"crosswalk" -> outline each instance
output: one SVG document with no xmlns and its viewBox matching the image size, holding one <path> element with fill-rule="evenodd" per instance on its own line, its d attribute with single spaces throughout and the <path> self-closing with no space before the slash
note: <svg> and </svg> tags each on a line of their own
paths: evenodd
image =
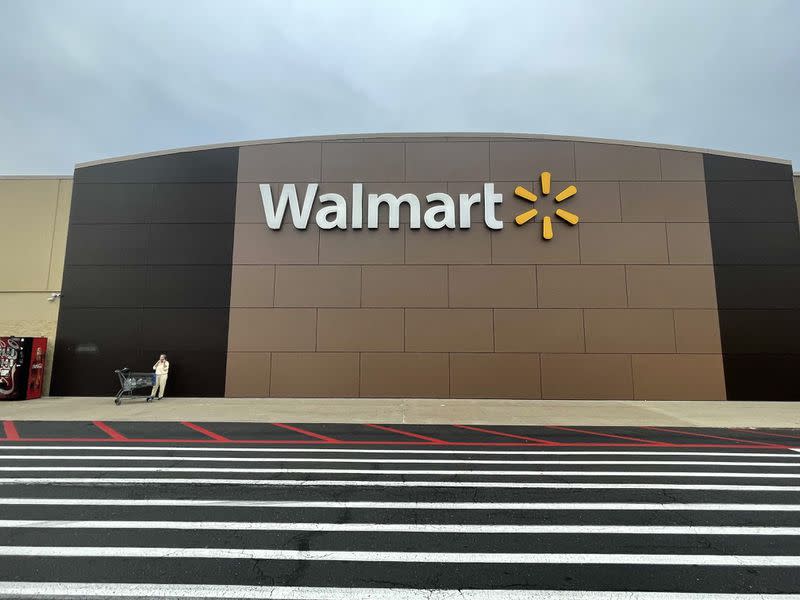
<svg viewBox="0 0 800 600">
<path fill-rule="evenodd" d="M 36 444 L 0 443 L 0 598 L 269 598 L 273 600 L 526 600 L 553 599 L 622 600 L 800 598 L 800 453 L 780 448 L 707 450 L 503 448 L 294 447 L 176 444 Z"/>
</svg>

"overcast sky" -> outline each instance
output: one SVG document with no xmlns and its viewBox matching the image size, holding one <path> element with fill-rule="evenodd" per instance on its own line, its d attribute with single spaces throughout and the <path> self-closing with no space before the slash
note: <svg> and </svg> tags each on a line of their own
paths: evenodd
<svg viewBox="0 0 800 600">
<path fill-rule="evenodd" d="M 626 139 L 727 150 L 793 159 L 795 172 L 800 170 L 800 5 L 798 0 L 469 1 L 403 0 L 325 1 L 147 0 L 131 1 L 0 0 L 0 174 L 71 174 L 76 162 L 185 146 L 290 136 L 374 132 L 516 132 Z"/>
</svg>

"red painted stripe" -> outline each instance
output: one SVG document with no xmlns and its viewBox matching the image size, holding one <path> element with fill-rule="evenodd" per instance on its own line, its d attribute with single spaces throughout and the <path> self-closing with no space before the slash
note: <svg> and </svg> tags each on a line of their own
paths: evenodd
<svg viewBox="0 0 800 600">
<path fill-rule="evenodd" d="M 365 426 L 380 430 L 418 439 L 438 444 L 447 445 L 451 443 L 443 440 L 406 431 L 386 426 L 373 424 L 365 424 Z"/>
<path fill-rule="evenodd" d="M 571 431 L 586 434 L 610 438 L 623 439 L 631 441 L 643 442 L 649 445 L 662 446 L 671 446 L 672 444 L 627 436 L 623 436 L 614 434 L 603 433 L 587 430 L 563 426 L 547 426 L 548 428 L 567 431 Z"/>
<path fill-rule="evenodd" d="M 210 438 L 217 441 L 224 442 L 231 441 L 224 436 L 220 435 L 209 430 L 203 427 L 193 423 L 189 422 L 181 422 L 181 424 Z"/>
<path fill-rule="evenodd" d="M 661 431 L 675 433 L 691 437 L 699 437 L 737 442 L 747 444 L 753 444 L 765 447 L 782 447 L 774 444 L 763 442 L 757 442 L 750 440 L 744 440 L 736 438 L 689 432 L 676 429 L 656 427 L 652 426 L 644 426 L 641 428 L 657 431 Z"/>
<path fill-rule="evenodd" d="M 498 436 L 525 440 L 537 443 L 543 445 L 556 445 L 557 442 L 536 438 L 498 431 L 479 427 L 453 424 L 454 427 Z"/>
<path fill-rule="evenodd" d="M 795 436 L 784 434 L 780 434 L 771 432 L 767 432 L 760 430 L 752 430 L 748 429 L 732 428 L 732 430 L 746 433 L 750 433 L 768 436 L 785 438 L 794 439 L 800 440 L 800 436 Z"/>
<path fill-rule="evenodd" d="M 293 431 L 325 442 L 332 443 L 340 443 L 339 440 L 303 429 L 294 426 L 281 423 L 272 423 L 272 425 L 285 429 Z"/>
<path fill-rule="evenodd" d="M 3 422 L 4 431 L 6 440 L 11 441 L 16 441 L 20 439 L 19 434 L 13 421 L 7 420 Z"/>
<path fill-rule="evenodd" d="M 106 444 L 127 443 L 139 443 L 150 444 L 159 443 L 229 445 L 300 445 L 325 446 L 326 442 L 315 440 L 282 440 L 232 439 L 228 442 L 221 442 L 211 439 L 136 438 L 115 439 L 109 438 L 55 438 L 27 437 L 14 440 L 0 438 L 0 442 L 18 442 L 23 443 L 40 442 L 97 443 L 99 447 Z M 336 440 L 333 444 L 343 446 L 424 446 L 503 447 L 531 447 L 533 444 L 522 442 L 460 442 L 388 441 L 369 440 L 349 441 Z M 555 443 L 549 447 L 556 448 L 562 447 L 573 448 L 652 448 L 653 444 L 629 443 Z M 765 445 L 741 444 L 671 444 L 669 448 L 706 449 L 763 449 Z M 775 444 L 774 449 L 790 450 L 793 446 Z M 787 456 L 797 456 L 792 453 L 787 453 Z"/>
<path fill-rule="evenodd" d="M 122 441 L 130 441 L 126 437 L 105 423 L 101 421 L 93 421 L 93 424 L 108 435 L 111 439 Z"/>
</svg>

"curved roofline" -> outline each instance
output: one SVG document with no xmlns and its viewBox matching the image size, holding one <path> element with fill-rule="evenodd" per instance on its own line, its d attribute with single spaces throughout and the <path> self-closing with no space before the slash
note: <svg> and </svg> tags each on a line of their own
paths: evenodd
<svg viewBox="0 0 800 600">
<path fill-rule="evenodd" d="M 76 168 L 81 168 L 129 160 L 214 149 L 297 142 L 354 141 L 394 138 L 442 138 L 456 140 L 463 138 L 497 138 L 529 140 L 567 141 L 621 145 L 711 154 L 786 164 L 791 164 L 790 160 L 780 158 L 721 151 L 703 148 L 681 146 L 625 140 L 539 134 L 504 133 L 488 132 L 459 132 L 417 133 L 411 132 L 401 133 L 390 133 L 349 134 L 293 137 L 243 141 L 177 148 L 90 161 L 76 164 Z"/>
</svg>

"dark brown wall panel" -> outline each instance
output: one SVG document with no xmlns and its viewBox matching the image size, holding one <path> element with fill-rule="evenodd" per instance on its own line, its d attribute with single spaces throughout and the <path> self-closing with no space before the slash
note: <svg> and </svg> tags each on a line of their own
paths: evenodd
<svg viewBox="0 0 800 600">
<path fill-rule="evenodd" d="M 153 185 L 153 212 L 151 223 L 210 223 L 217 224 L 230 223 L 232 215 L 228 202 L 220 202 L 219 198 L 229 198 L 236 194 L 236 185 L 233 181 L 228 183 L 158 183 Z"/>
<path fill-rule="evenodd" d="M 80 223 L 92 224 L 103 223 L 119 224 L 124 223 L 149 223 L 153 217 L 153 183 L 131 183 L 127 184 L 119 183 L 76 183 L 73 188 L 73 197 L 77 197 L 81 200 L 70 208 L 70 222 L 75 224 Z"/>
<path fill-rule="evenodd" d="M 796 207 L 793 202 L 787 202 L 787 198 L 794 196 L 792 180 L 780 180 L 778 181 L 713 181 L 714 194 L 708 197 L 710 221 L 752 223 L 766 222 L 771 223 L 791 223 L 797 221 Z"/>
<path fill-rule="evenodd" d="M 798 400 L 796 377 L 798 358 L 796 354 L 761 354 L 743 355 L 725 354 L 724 359 L 725 380 L 728 400 L 794 401 Z"/>
<path fill-rule="evenodd" d="M 238 147 L 136 159 L 76 169 L 52 385 L 53 395 L 114 395 L 118 386 L 113 370 L 125 366 L 138 371 L 149 371 L 161 351 L 168 354 L 172 365 L 166 394 L 176 396 L 222 396 L 225 388 Z"/>
<path fill-rule="evenodd" d="M 715 265 L 800 265 L 800 238 L 797 221 L 781 223 L 738 223 L 724 222 L 711 224 L 712 246 Z"/>
<path fill-rule="evenodd" d="M 233 225 L 232 221 L 228 223 L 202 224 L 151 224 L 148 258 L 149 264 L 156 265 L 178 264 L 183 265 L 230 265 L 233 245 L 232 235 Z M 232 196 L 222 196 L 221 200 L 232 198 Z"/>
<path fill-rule="evenodd" d="M 791 165 L 781 163 L 764 161 L 713 154 L 703 154 L 705 177 L 707 181 L 717 182 L 732 181 L 783 181 L 787 180 L 791 181 L 792 175 Z"/>
<path fill-rule="evenodd" d="M 147 265 L 148 247 L 150 236 L 150 226 L 146 224 L 82 224 L 70 223 L 66 249 L 65 267 L 72 265 Z M 73 204 L 80 203 L 80 197 L 73 191 Z"/>
<path fill-rule="evenodd" d="M 728 400 L 796 400 L 798 396 L 793 382 L 800 357 L 800 285 L 796 282 L 800 261 L 800 235 L 790 165 L 705 154 L 704 163 L 721 343 Z"/>
<path fill-rule="evenodd" d="M 73 180 L 77 183 L 99 183 L 103 184 L 132 183 L 184 183 L 215 182 L 228 183 L 237 181 L 238 161 L 238 148 L 228 148 L 183 152 L 108 163 L 76 169 Z"/>
<path fill-rule="evenodd" d="M 147 293 L 148 268 L 144 265 L 66 265 L 64 271 L 62 289 L 61 310 L 75 308 L 119 308 L 124 307 L 133 308 L 142 306 Z"/>
<path fill-rule="evenodd" d="M 756 309 L 766 308 L 775 309 L 800 309 L 800 265 L 718 265 L 714 266 L 719 309 L 751 308 Z"/>
<path fill-rule="evenodd" d="M 230 277 L 230 265 L 153 265 L 148 268 L 145 292 L 141 304 L 147 308 L 219 308 L 228 309 L 230 300 L 230 289 L 223 285 L 209 285 L 209 282 L 220 282 Z"/>
</svg>

